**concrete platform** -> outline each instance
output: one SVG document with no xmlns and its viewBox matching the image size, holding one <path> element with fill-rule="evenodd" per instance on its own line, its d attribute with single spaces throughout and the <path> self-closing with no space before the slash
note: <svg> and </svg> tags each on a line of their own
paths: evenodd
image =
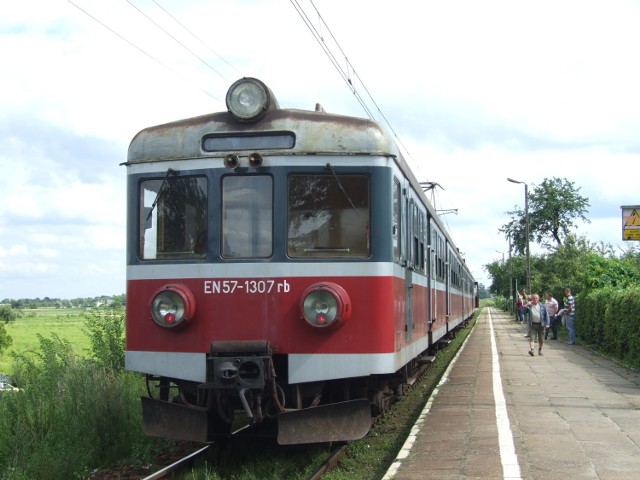
<svg viewBox="0 0 640 480">
<path fill-rule="evenodd" d="M 640 376 L 580 346 L 564 344 L 560 341 L 546 341 L 541 355 L 529 356 L 529 341 L 525 337 L 527 327 L 514 321 L 511 315 L 492 308 L 484 311 L 460 352 L 429 401 L 400 454 L 385 476 L 385 480 L 450 479 L 529 479 L 552 480 L 582 479 L 625 480 L 640 479 Z"/>
</svg>

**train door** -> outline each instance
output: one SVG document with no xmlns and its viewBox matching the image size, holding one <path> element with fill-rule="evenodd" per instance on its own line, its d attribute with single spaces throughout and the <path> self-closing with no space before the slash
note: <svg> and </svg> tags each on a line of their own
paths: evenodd
<svg viewBox="0 0 640 480">
<path fill-rule="evenodd" d="M 412 230 L 414 211 L 414 203 L 413 199 L 409 199 L 405 188 L 405 200 L 404 204 L 405 208 L 404 222 L 405 226 L 406 251 L 405 286 L 405 341 L 410 342 L 412 338 L 413 326 L 413 277 L 414 271 L 413 234 Z"/>
<path fill-rule="evenodd" d="M 405 336 L 404 341 L 407 342 L 411 340 L 413 329 L 413 272 L 411 266 L 412 261 L 410 235 L 410 210 L 409 199 L 406 185 L 401 184 L 400 180 L 394 177 L 393 192 L 393 222 L 394 244 L 394 257 L 399 263 L 402 268 L 402 273 L 404 281 L 404 309 L 403 316 Z"/>
<path fill-rule="evenodd" d="M 446 310 L 447 332 L 449 328 L 449 322 L 451 318 L 451 311 L 452 313 L 451 304 L 451 277 L 450 273 L 451 267 L 451 252 L 447 247 L 446 254 L 446 259 L 444 271 L 445 279 L 445 285 L 446 293 L 445 291 L 446 305 Z"/>
<path fill-rule="evenodd" d="M 431 329 L 433 332 L 433 326 L 436 324 L 438 315 L 438 299 L 437 290 L 438 268 L 438 249 L 439 241 L 437 231 L 430 222 L 430 244 L 429 259 L 430 265 L 429 280 L 430 292 L 429 296 L 430 302 L 430 313 Z"/>
<path fill-rule="evenodd" d="M 428 248 L 428 280 L 429 292 L 428 296 L 429 326 L 429 344 L 433 345 L 433 326 L 436 320 L 437 304 L 436 286 L 435 269 L 436 261 L 435 244 L 432 240 Z"/>
<path fill-rule="evenodd" d="M 462 310 L 463 320 L 466 316 L 467 300 L 467 284 L 466 277 L 462 276 L 461 281 L 462 297 Z M 461 274 L 462 275 L 462 271 Z"/>
</svg>

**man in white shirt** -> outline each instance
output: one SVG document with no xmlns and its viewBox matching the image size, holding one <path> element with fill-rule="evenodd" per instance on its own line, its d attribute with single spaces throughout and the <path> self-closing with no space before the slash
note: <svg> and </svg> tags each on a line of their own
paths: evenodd
<svg viewBox="0 0 640 480">
<path fill-rule="evenodd" d="M 551 291 L 546 294 L 545 306 L 549 319 L 550 324 L 550 328 L 545 328 L 544 339 L 547 340 L 548 338 L 549 330 L 551 330 L 552 336 L 551 340 L 557 340 L 557 322 L 555 317 L 557 316 L 559 306 L 557 300 L 553 297 Z"/>
<path fill-rule="evenodd" d="M 531 327 L 530 346 L 529 355 L 534 357 L 534 347 L 535 339 L 537 336 L 538 342 L 538 355 L 542 355 L 541 351 L 543 344 L 543 331 L 549 326 L 549 317 L 546 308 L 539 301 L 539 294 L 535 293 L 532 297 L 532 301 L 528 308 L 529 322 Z"/>
</svg>

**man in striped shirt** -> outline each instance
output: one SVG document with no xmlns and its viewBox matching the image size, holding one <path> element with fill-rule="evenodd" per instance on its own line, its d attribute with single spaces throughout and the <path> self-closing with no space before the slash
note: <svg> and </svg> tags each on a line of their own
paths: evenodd
<svg viewBox="0 0 640 480">
<path fill-rule="evenodd" d="M 576 341 L 575 324 L 575 310 L 576 312 L 575 300 L 573 296 L 570 288 L 565 288 L 565 295 L 566 297 L 565 304 L 566 326 L 569 333 L 569 339 L 566 343 L 570 345 L 575 345 Z"/>
</svg>

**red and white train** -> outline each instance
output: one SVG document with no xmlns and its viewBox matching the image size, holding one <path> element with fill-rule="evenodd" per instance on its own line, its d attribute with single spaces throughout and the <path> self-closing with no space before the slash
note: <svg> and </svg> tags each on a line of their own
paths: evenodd
<svg viewBox="0 0 640 480">
<path fill-rule="evenodd" d="M 227 433 L 234 418 L 243 415 L 253 424 L 276 425 L 279 444 L 322 442 L 361 438 L 369 430 L 372 410 L 383 410 L 400 386 L 414 373 L 422 357 L 475 313 L 477 288 L 470 271 L 393 141 L 379 125 L 371 120 L 328 114 L 318 105 L 315 111 L 281 109 L 269 88 L 256 78 L 243 78 L 232 85 L 226 96 L 228 110 L 145 129 L 133 138 L 128 153 L 126 369 L 147 375 L 149 396 L 142 399 L 144 431 L 150 435 L 205 441 Z"/>
</svg>

